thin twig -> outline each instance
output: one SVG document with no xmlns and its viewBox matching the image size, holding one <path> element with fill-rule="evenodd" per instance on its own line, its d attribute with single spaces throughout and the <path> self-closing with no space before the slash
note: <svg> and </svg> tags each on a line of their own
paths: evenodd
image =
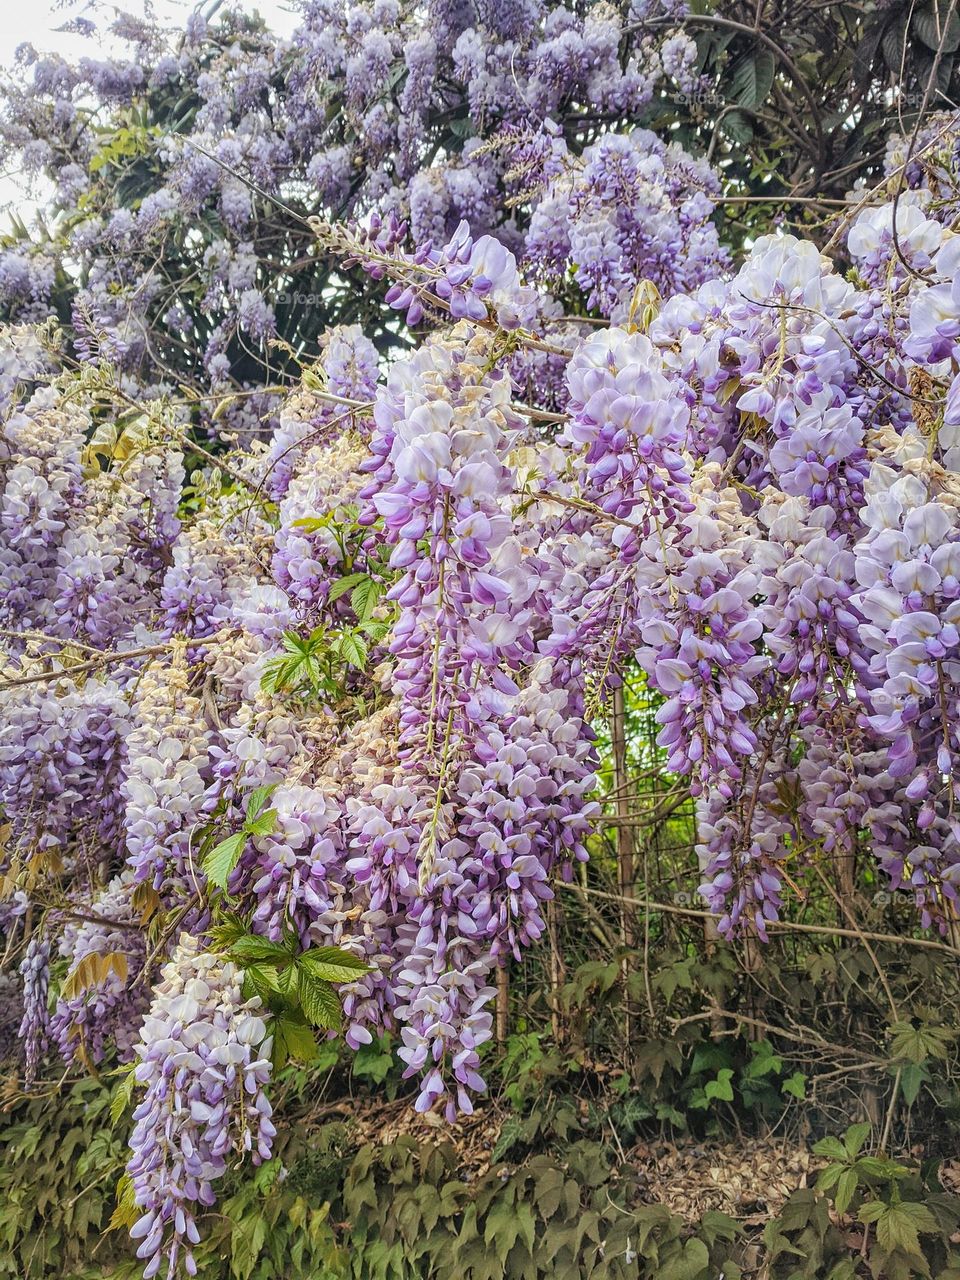
<svg viewBox="0 0 960 1280">
<path fill-rule="evenodd" d="M 889 943 L 939 951 L 960 958 L 960 950 L 934 939 L 916 938 L 908 936 L 842 928 L 837 926 L 819 925 L 783 920 L 764 924 L 768 931 L 793 932 Z M 706 910 L 660 902 L 645 898 L 634 897 L 629 900 L 630 904 L 649 910 L 700 919 L 717 918 L 716 914 Z M 620 896 L 589 887 L 557 881 L 560 886 L 613 902 L 620 902 Z"/>
<path fill-rule="evenodd" d="M 170 642 L 117 653 L 105 653 L 96 658 L 70 667 L 12 679 L 0 682 L 0 692 L 27 685 L 72 677 L 105 666 L 117 665 L 125 661 L 147 656 L 154 656 L 170 651 Z"/>
</svg>

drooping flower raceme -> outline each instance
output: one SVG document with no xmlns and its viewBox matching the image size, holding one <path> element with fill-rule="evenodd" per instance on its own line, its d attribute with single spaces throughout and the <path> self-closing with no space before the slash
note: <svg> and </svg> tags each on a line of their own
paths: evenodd
<svg viewBox="0 0 960 1280">
<path fill-rule="evenodd" d="M 270 1078 L 270 1044 L 257 999 L 243 1000 L 241 992 L 242 975 L 231 963 L 203 951 L 196 939 L 183 935 L 156 988 L 136 1046 L 135 1081 L 146 1090 L 135 1111 L 127 1171 L 133 1183 L 135 1204 L 143 1211 L 131 1232 L 137 1243 L 137 1256 L 146 1260 L 145 1280 L 157 1274 L 166 1263 L 165 1275 L 175 1276 L 181 1255 L 187 1275 L 197 1274 L 191 1246 L 199 1241 L 193 1206 L 214 1204 L 213 1183 L 225 1173 L 227 1156 L 234 1150 L 249 1154 L 255 1164 L 270 1157 L 275 1132 L 265 1088 Z"/>
</svg>

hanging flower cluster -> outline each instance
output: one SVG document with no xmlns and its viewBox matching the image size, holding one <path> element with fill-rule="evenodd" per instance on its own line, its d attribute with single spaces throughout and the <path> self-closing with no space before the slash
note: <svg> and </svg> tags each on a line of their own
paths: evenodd
<svg viewBox="0 0 960 1280">
<path fill-rule="evenodd" d="M 544 114 L 576 89 L 615 110 L 643 98 L 642 75 L 603 4 L 580 16 L 535 4 L 492 7 L 481 34 L 459 21 L 460 6 L 432 6 L 429 32 L 383 2 L 355 8 L 348 28 L 326 3 L 306 6 L 310 40 L 263 63 L 203 72 L 202 116 L 214 150 L 278 74 L 291 77 L 303 109 L 319 75 L 375 133 L 369 90 L 403 59 L 405 112 L 415 121 L 449 59 L 481 111 L 489 94 L 544 185 L 524 234 L 500 221 L 443 219 L 405 246 L 399 216 L 415 221 L 419 139 L 397 120 L 365 176 L 313 138 L 322 102 L 259 150 L 257 130 L 237 163 L 284 171 L 310 145 L 314 188 L 384 212 L 363 227 L 316 219 L 310 232 L 381 292 L 385 325 L 431 323 L 388 363 L 362 325 L 337 324 L 297 353 L 303 376 L 279 404 L 277 429 L 206 435 L 204 411 L 133 378 L 126 350 L 101 348 L 67 373 L 51 326 L 0 330 L 0 803 L 8 830 L 0 927 L 17 966 L 23 1067 L 32 1080 L 48 1053 L 77 1065 L 134 1056 L 137 1096 L 129 1171 L 141 1216 L 133 1232 L 149 1275 L 193 1268 L 197 1206 L 209 1207 L 231 1152 L 270 1157 L 271 1021 L 288 1015 L 258 966 L 334 955 L 346 1044 L 355 1050 L 390 1029 L 421 1111 L 469 1112 L 482 1081 L 497 969 L 541 938 L 555 884 L 584 862 L 597 817 L 595 721 L 630 665 L 658 695 L 660 764 L 696 797 L 701 893 L 723 934 L 768 936 L 808 866 L 864 852 L 895 887 L 910 887 L 925 927 L 949 928 L 960 888 L 960 291 L 949 197 L 958 176 L 938 149 L 936 175 L 849 209 L 837 231 L 853 270 L 793 235 L 762 236 L 734 268 L 708 220 L 719 182 L 705 167 L 645 132 L 608 133 L 580 153 L 549 127 L 534 139 L 521 126 L 517 83 Z M 236 236 L 254 215 L 246 187 L 223 185 L 218 167 L 174 147 L 168 163 L 206 192 Z M 261 257 L 230 242 L 210 256 L 231 282 L 208 300 L 214 311 L 239 289 L 247 328 L 274 332 L 251 289 Z M 132 70 L 87 68 L 102 92 L 124 98 Z M 175 215 L 163 200 L 142 201 L 136 232 Z M 117 252 L 135 234 L 120 210 L 103 233 Z M 222 334 L 205 375 L 215 402 L 223 389 Z M 251 958 L 247 973 L 223 938 L 240 927 Z M 678 77 L 693 74 L 685 45 L 665 54 Z M 38 62 L 44 93 L 76 90 Z M 510 88 L 498 68 L 506 48 L 521 70 Z M 586 316 L 562 311 L 576 287 Z M 183 56 L 205 37 L 190 25 Z M 478 174 L 497 148 L 476 148 Z"/>
<path fill-rule="evenodd" d="M 167 1276 L 174 1276 L 181 1253 L 186 1274 L 197 1274 L 190 1246 L 199 1242 L 193 1209 L 214 1202 L 211 1184 L 225 1173 L 227 1157 L 234 1149 L 250 1154 L 254 1164 L 270 1157 L 275 1130 L 265 1089 L 270 1079 L 269 1042 L 257 999 L 243 1001 L 239 975 L 231 964 L 202 951 L 195 939 L 184 933 L 156 988 L 136 1046 L 135 1078 L 147 1091 L 135 1111 L 128 1172 L 133 1184 L 135 1204 L 142 1212 L 131 1230 L 139 1258 L 145 1259 L 144 1280 L 150 1280 L 167 1261 Z"/>
</svg>

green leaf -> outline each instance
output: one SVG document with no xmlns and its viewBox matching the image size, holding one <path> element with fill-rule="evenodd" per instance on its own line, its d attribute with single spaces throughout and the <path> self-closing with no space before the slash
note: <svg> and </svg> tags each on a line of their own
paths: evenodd
<svg viewBox="0 0 960 1280">
<path fill-rule="evenodd" d="M 312 1024 L 321 1028 L 338 1030 L 342 1022 L 342 1012 L 339 1000 L 335 991 L 329 984 L 313 977 L 307 971 L 301 970 L 299 975 L 298 990 L 301 1006 L 306 1017 Z"/>
<path fill-rule="evenodd" d="M 852 1158 L 858 1154 L 871 1131 L 872 1127 L 869 1122 L 862 1122 L 848 1128 L 844 1138 L 844 1145 L 847 1155 Z"/>
<path fill-rule="evenodd" d="M 276 1070 L 281 1069 L 291 1059 L 303 1062 L 309 1062 L 315 1059 L 318 1053 L 318 1045 L 313 1031 L 302 1015 L 286 1012 L 277 1016 L 273 1022 L 273 1063 Z"/>
<path fill-rule="evenodd" d="M 528 1252 L 532 1252 L 535 1238 L 535 1223 L 532 1209 L 525 1201 L 519 1201 L 515 1208 L 518 1226 L 518 1234 L 526 1246 Z"/>
<path fill-rule="evenodd" d="M 801 1100 L 805 1098 L 806 1094 L 806 1078 L 802 1071 L 796 1071 L 781 1084 L 781 1093 L 789 1095 Z"/>
<path fill-rule="evenodd" d="M 699 1280 L 706 1274 L 710 1263 L 709 1252 L 706 1245 L 701 1239 L 695 1237 L 684 1242 L 676 1252 L 672 1252 L 667 1256 L 661 1255 L 656 1271 L 657 1280 Z"/>
<path fill-rule="evenodd" d="M 502 1267 L 520 1232 L 520 1225 L 516 1212 L 516 1206 L 506 1197 L 497 1200 L 491 1210 L 487 1215 L 484 1230 L 484 1243 L 488 1246 L 492 1246 Z"/>
<path fill-rule="evenodd" d="M 231 1275 L 237 1280 L 248 1280 L 259 1257 L 266 1238 L 268 1224 L 262 1214 L 258 1213 L 254 1216 L 233 1216 L 231 1236 Z"/>
<path fill-rule="evenodd" d="M 903 1202 L 886 1205 L 879 1201 L 873 1201 L 863 1206 L 860 1212 L 861 1222 L 876 1222 L 877 1238 L 880 1247 L 889 1254 L 898 1248 L 913 1256 L 922 1256 L 919 1241 L 919 1232 L 937 1232 L 939 1227 L 930 1210 L 919 1202 Z"/>
<path fill-rule="evenodd" d="M 709 1099 L 717 1099 L 727 1101 L 733 1101 L 734 1095 L 732 1086 L 733 1070 L 729 1068 L 723 1068 L 718 1074 L 715 1080 L 707 1082 L 704 1089 L 705 1095 Z"/>
<path fill-rule="evenodd" d="M 776 67 L 775 58 L 771 51 L 765 48 L 757 48 L 738 57 L 730 68 L 729 81 L 730 98 L 744 108 L 755 109 L 762 105 L 769 93 L 773 83 Z"/>
<path fill-rule="evenodd" d="M 357 589 L 365 582 L 370 582 L 369 576 L 364 573 L 358 572 L 343 576 L 331 585 L 328 595 L 328 603 L 333 603 L 344 595 Z"/>
<path fill-rule="evenodd" d="M 922 1085 L 930 1081 L 931 1077 L 926 1067 L 920 1064 L 911 1063 L 902 1067 L 900 1084 L 903 1097 L 908 1106 L 912 1106 L 919 1094 Z"/>
<path fill-rule="evenodd" d="M 239 861 L 246 843 L 247 836 L 245 832 L 241 831 L 226 838 L 213 848 L 203 861 L 202 866 L 209 882 L 226 892 L 229 877 Z"/>
<path fill-rule="evenodd" d="M 536 1180 L 534 1192 L 534 1200 L 538 1210 L 545 1222 L 556 1213 L 560 1205 L 564 1183 L 563 1171 L 557 1167 L 549 1167 Z"/>
<path fill-rule="evenodd" d="M 247 964 L 244 968 L 244 982 L 249 985 L 250 990 L 243 992 L 247 998 L 253 995 L 258 996 L 264 1004 L 268 1003 L 272 995 L 280 990 L 276 968 L 266 966 Z"/>
<path fill-rule="evenodd" d="M 365 668 L 367 657 L 367 644 L 361 635 L 352 631 L 346 631 L 341 634 L 336 644 L 337 651 L 344 660 L 361 670 Z"/>
<path fill-rule="evenodd" d="M 244 825 L 245 832 L 250 836 L 262 836 L 272 834 L 276 827 L 277 815 L 277 810 L 271 808 L 253 818 L 248 818 Z"/>
<path fill-rule="evenodd" d="M 837 1182 L 837 1189 L 835 1199 L 836 1210 L 840 1213 L 845 1213 L 849 1207 L 857 1190 L 858 1182 L 856 1169 L 846 1169 L 841 1172 Z"/>
<path fill-rule="evenodd" d="M 246 934 L 234 941 L 230 947 L 230 956 L 242 964 L 248 962 L 255 964 L 259 963 L 282 964 L 290 961 L 291 957 L 289 950 L 279 943 L 251 934 Z"/>
<path fill-rule="evenodd" d="M 815 1143 L 812 1148 L 814 1153 L 835 1161 L 846 1162 L 848 1154 L 847 1150 L 841 1141 L 835 1137 L 828 1136 Z"/>
<path fill-rule="evenodd" d="M 367 622 L 370 618 L 379 598 L 380 592 L 378 584 L 368 576 L 363 576 L 363 580 L 354 588 L 351 594 L 351 607 L 360 622 Z"/>
<path fill-rule="evenodd" d="M 956 1033 L 947 1028 L 925 1025 L 917 1027 L 907 1022 L 897 1022 L 891 1028 L 892 1039 L 891 1052 L 893 1057 L 906 1060 L 916 1065 L 921 1065 L 931 1058 L 942 1060 L 948 1058 L 949 1046 L 956 1037 Z"/>
<path fill-rule="evenodd" d="M 783 1064 L 781 1058 L 775 1054 L 769 1042 L 764 1040 L 751 1045 L 752 1059 L 743 1072 L 745 1078 L 754 1079 L 760 1078 L 772 1072 L 779 1073 L 782 1069 Z"/>
<path fill-rule="evenodd" d="M 892 1167 L 891 1162 L 882 1157 L 864 1156 L 857 1159 L 855 1167 L 858 1173 L 873 1178 L 885 1178 L 890 1176 Z"/>
<path fill-rule="evenodd" d="M 114 1091 L 110 1105 L 110 1116 L 112 1124 L 116 1125 L 129 1108 L 135 1083 L 134 1073 L 132 1067 L 125 1074 Z"/>
<path fill-rule="evenodd" d="M 273 784 L 258 787 L 251 792 L 246 804 L 246 817 L 248 821 L 257 817 L 276 788 L 278 784 Z"/>
<path fill-rule="evenodd" d="M 448 126 L 452 137 L 461 141 L 470 137 L 475 133 L 475 127 L 469 115 L 463 115 L 450 120 Z"/>
<path fill-rule="evenodd" d="M 108 1230 L 124 1229 L 128 1230 L 137 1220 L 141 1215 L 141 1209 L 136 1205 L 135 1196 L 135 1189 L 130 1175 L 125 1171 L 120 1175 L 115 1192 L 116 1205 L 108 1226 Z"/>
<path fill-rule="evenodd" d="M 735 110 L 723 115 L 722 126 L 724 131 L 736 145 L 745 147 L 749 145 L 755 135 L 752 123 L 749 118 L 743 111 Z"/>
<path fill-rule="evenodd" d="M 288 998 L 292 997 L 298 986 L 298 971 L 295 965 L 291 964 L 277 969 L 277 987 L 280 994 Z"/>
<path fill-rule="evenodd" d="M 926 48 L 934 52 L 941 47 L 943 54 L 951 54 L 960 49 L 960 17 L 955 10 L 952 12 L 949 5 L 940 0 L 938 13 L 934 11 L 934 4 L 922 10 L 919 5 L 912 11 L 911 29 Z"/>
<path fill-rule="evenodd" d="M 368 1078 L 377 1084 L 382 1084 L 395 1065 L 395 1058 L 388 1048 L 389 1038 L 385 1036 L 364 1045 L 352 1055 L 351 1066 L 351 1073 L 358 1078 Z"/>
<path fill-rule="evenodd" d="M 312 976 L 328 982 L 344 982 L 355 981 L 359 975 L 369 971 L 369 967 L 365 961 L 349 952 L 336 947 L 317 947 L 302 953 L 297 960 L 299 966 L 307 968 Z"/>
</svg>

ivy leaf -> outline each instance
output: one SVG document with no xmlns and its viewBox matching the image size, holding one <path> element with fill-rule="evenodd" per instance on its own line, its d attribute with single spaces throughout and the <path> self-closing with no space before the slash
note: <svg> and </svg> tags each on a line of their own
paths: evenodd
<svg viewBox="0 0 960 1280">
<path fill-rule="evenodd" d="M 338 1030 L 342 1022 L 342 1012 L 339 1000 L 332 986 L 328 983 L 313 977 L 302 969 L 299 976 L 298 992 L 302 1009 L 309 1022 L 321 1028 Z"/>
<path fill-rule="evenodd" d="M 805 1098 L 806 1094 L 806 1076 L 800 1071 L 796 1071 L 782 1083 L 781 1092 L 801 1100 Z"/>
<path fill-rule="evenodd" d="M 229 877 L 239 861 L 246 843 L 247 834 L 244 830 L 229 836 L 213 848 L 203 861 L 202 866 L 209 882 L 226 892 Z"/>
<path fill-rule="evenodd" d="M 725 1068 L 719 1071 L 716 1079 L 706 1083 L 704 1091 L 706 1098 L 728 1101 L 733 1101 L 734 1095 L 732 1086 L 733 1070 L 729 1068 Z"/>
<path fill-rule="evenodd" d="M 743 1073 L 746 1078 L 753 1079 L 761 1078 L 771 1072 L 778 1073 L 782 1070 L 782 1059 L 774 1053 L 769 1041 L 764 1040 L 751 1045 L 752 1059 Z"/>
<path fill-rule="evenodd" d="M 520 1232 L 520 1224 L 516 1212 L 516 1206 L 504 1196 L 498 1200 L 487 1215 L 484 1230 L 484 1244 L 493 1247 L 501 1266 L 505 1265 L 507 1256 L 515 1243 Z"/>
<path fill-rule="evenodd" d="M 893 1057 L 903 1059 L 916 1065 L 921 1065 L 930 1058 L 942 1060 L 947 1059 L 950 1044 L 955 1038 L 955 1033 L 948 1028 L 925 1025 L 917 1027 L 908 1022 L 897 1022 L 891 1028 L 892 1039 L 891 1052 Z"/>
</svg>

